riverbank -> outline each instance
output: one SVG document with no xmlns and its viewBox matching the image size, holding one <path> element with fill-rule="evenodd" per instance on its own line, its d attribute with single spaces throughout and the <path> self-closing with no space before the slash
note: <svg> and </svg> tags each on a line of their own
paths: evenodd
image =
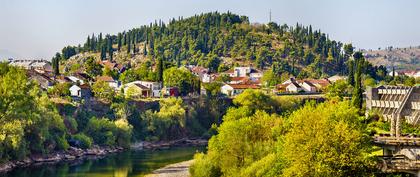
<svg viewBox="0 0 420 177">
<path fill-rule="evenodd" d="M 83 149 L 71 147 L 66 151 L 56 151 L 52 153 L 45 155 L 41 155 L 39 154 L 30 156 L 21 160 L 14 160 L 10 161 L 0 164 L 0 173 L 8 172 L 16 168 L 20 168 L 24 167 L 40 165 L 45 164 L 54 164 L 60 162 L 69 162 L 83 160 L 87 158 L 100 158 L 109 154 L 120 152 L 126 150 L 120 147 L 100 147 L 95 145 L 95 146 L 89 149 Z M 206 146 L 209 140 L 201 139 L 191 139 L 183 138 L 185 139 L 173 140 L 174 141 L 143 142 L 133 143 L 130 148 L 136 150 L 157 150 L 168 149 L 172 147 L 181 147 Z"/>
<path fill-rule="evenodd" d="M 193 160 L 188 160 L 190 161 L 186 161 L 178 163 L 168 165 L 162 168 L 158 169 L 154 171 L 150 174 L 145 176 L 146 177 L 188 177 L 190 176 L 189 172 L 189 168 L 193 162 Z"/>
<path fill-rule="evenodd" d="M 104 156 L 108 154 L 120 152 L 125 149 L 121 147 L 103 147 L 95 146 L 88 149 L 83 149 L 71 147 L 66 151 L 56 151 L 52 153 L 46 155 L 38 154 L 31 155 L 21 160 L 14 160 L 10 161 L 0 164 L 0 173 L 4 173 L 9 171 L 15 168 L 26 167 L 34 165 L 51 164 L 61 162 L 81 160 L 91 157 L 100 157 Z"/>
<path fill-rule="evenodd" d="M 144 141 L 136 143 L 134 143 L 131 145 L 131 149 L 140 150 L 144 149 L 155 150 L 164 149 L 168 149 L 172 147 L 180 147 L 199 146 L 207 146 L 208 142 L 208 140 L 204 139 L 190 139 L 184 138 L 182 139 L 170 141 L 164 141 L 150 142 Z"/>
</svg>

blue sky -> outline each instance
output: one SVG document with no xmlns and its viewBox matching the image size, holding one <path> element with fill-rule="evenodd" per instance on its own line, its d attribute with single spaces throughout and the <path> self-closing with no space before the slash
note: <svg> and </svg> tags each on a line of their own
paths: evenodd
<svg viewBox="0 0 420 177">
<path fill-rule="evenodd" d="M 242 15 L 249 16 L 251 22 L 266 23 L 269 19 L 269 11 L 272 10 L 272 20 L 279 23 L 285 23 L 293 25 L 297 22 L 319 29 L 329 34 L 330 38 L 344 42 L 352 42 L 357 48 L 374 49 L 388 46 L 403 47 L 420 45 L 420 24 L 417 19 L 420 15 L 420 0 L 327 0 L 260 0 L 256 1 L 246 0 L 121 0 L 117 1 L 103 0 L 0 0 L 0 57 L 12 55 L 27 58 L 41 58 L 50 59 L 54 53 L 66 45 L 76 45 L 83 42 L 89 34 L 102 32 L 114 34 L 118 32 L 149 23 L 157 19 L 167 20 L 173 17 L 183 16 L 187 17 L 196 14 L 214 11 L 224 12 L 229 11 Z"/>
</svg>

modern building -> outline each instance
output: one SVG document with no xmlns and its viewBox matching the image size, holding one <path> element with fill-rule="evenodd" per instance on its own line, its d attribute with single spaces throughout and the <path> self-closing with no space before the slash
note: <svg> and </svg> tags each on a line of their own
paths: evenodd
<svg viewBox="0 0 420 177">
<path fill-rule="evenodd" d="M 399 135 L 400 127 L 401 123 L 404 121 L 410 124 L 416 125 L 420 123 L 419 121 L 420 117 L 420 87 L 396 86 L 382 86 L 374 88 L 368 88 L 366 91 L 366 108 L 367 112 L 374 112 L 382 115 L 385 121 L 391 121 L 391 132 L 394 134 Z"/>
</svg>

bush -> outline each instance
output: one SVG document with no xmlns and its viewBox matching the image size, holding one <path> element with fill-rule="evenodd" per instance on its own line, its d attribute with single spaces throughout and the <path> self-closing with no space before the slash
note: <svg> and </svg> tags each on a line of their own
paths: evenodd
<svg viewBox="0 0 420 177">
<path fill-rule="evenodd" d="M 80 134 L 73 135 L 72 139 L 73 138 L 76 141 L 80 142 L 79 147 L 80 145 L 80 148 L 86 149 L 91 147 L 92 145 L 92 138 L 91 138 L 87 136 L 83 133 L 78 133 Z"/>
<path fill-rule="evenodd" d="M 194 155 L 194 162 L 191 166 L 189 170 L 191 176 L 198 177 L 217 177 L 222 175 L 220 169 L 216 164 L 217 162 L 214 161 L 209 158 L 209 157 L 202 153 L 198 153 Z"/>
<path fill-rule="evenodd" d="M 93 140 L 96 144 L 100 145 L 104 145 L 113 146 L 115 143 L 115 139 L 116 139 L 113 132 L 114 132 L 116 128 L 115 124 L 111 121 L 105 118 L 103 118 L 99 119 L 99 118 L 94 117 L 89 120 L 89 121 L 86 127 L 85 132 L 88 136 L 92 137 Z"/>
<path fill-rule="evenodd" d="M 70 147 L 67 141 L 64 136 L 60 136 L 56 137 L 56 139 L 57 147 L 55 147 L 59 150 L 66 150 Z"/>
</svg>

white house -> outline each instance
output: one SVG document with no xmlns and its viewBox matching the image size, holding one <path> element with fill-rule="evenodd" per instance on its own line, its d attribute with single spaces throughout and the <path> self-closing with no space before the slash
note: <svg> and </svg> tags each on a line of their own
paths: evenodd
<svg viewBox="0 0 420 177">
<path fill-rule="evenodd" d="M 123 85 L 122 89 L 126 89 L 126 88 L 131 86 L 135 84 L 140 84 L 150 89 L 151 93 L 150 97 L 159 97 L 161 96 L 162 84 L 159 82 L 141 81 L 134 81 Z"/>
<path fill-rule="evenodd" d="M 80 85 L 81 85 L 85 84 L 83 80 L 77 77 L 73 76 L 68 76 L 67 78 L 74 83 L 80 83 Z"/>
<path fill-rule="evenodd" d="M 259 89 L 260 87 L 256 85 L 244 84 L 226 84 L 221 87 L 221 93 L 225 94 L 229 96 L 235 96 L 243 92 L 244 90 L 249 89 Z"/>
<path fill-rule="evenodd" d="M 73 86 L 69 88 L 70 92 L 70 95 L 74 97 L 85 98 L 87 98 L 91 96 L 91 94 L 90 87 L 87 85 L 73 85 Z"/>
<path fill-rule="evenodd" d="M 304 89 L 296 82 L 291 82 L 286 88 L 286 92 L 293 93 L 298 93 L 304 91 Z"/>
<path fill-rule="evenodd" d="M 115 89 L 118 89 L 120 85 L 118 81 L 113 79 L 112 77 L 108 76 L 98 76 L 96 79 L 96 81 L 103 81 L 109 84 L 109 86 Z"/>
<path fill-rule="evenodd" d="M 302 81 L 301 83 L 298 84 L 303 88 L 303 90 L 308 93 L 313 93 L 317 92 L 317 87 L 310 82 L 305 80 L 306 81 Z"/>
</svg>

